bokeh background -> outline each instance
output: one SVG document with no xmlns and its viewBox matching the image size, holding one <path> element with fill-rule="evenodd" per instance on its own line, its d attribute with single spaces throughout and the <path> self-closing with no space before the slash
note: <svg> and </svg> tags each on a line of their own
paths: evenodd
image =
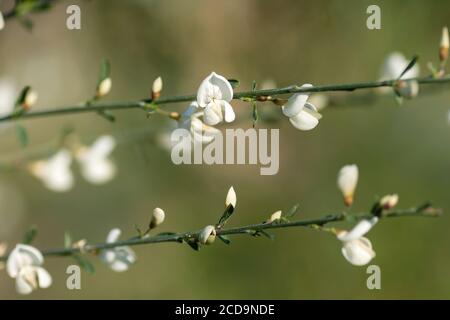
<svg viewBox="0 0 450 320">
<path fill-rule="evenodd" d="M 342 199 L 336 187 L 336 175 L 342 164 L 357 163 L 360 169 L 360 179 L 353 211 L 359 212 L 369 209 L 376 196 L 394 192 L 400 194 L 400 207 L 410 207 L 429 200 L 446 211 L 450 208 L 450 130 L 448 119 L 450 96 L 447 84 L 436 90 L 424 85 L 418 98 L 399 106 L 391 95 L 374 101 L 341 102 L 324 110 L 320 126 L 311 132 L 298 132 L 272 105 L 260 106 L 262 115 L 279 115 L 279 122 L 259 122 L 261 128 L 280 128 L 280 170 L 276 176 L 259 176 L 259 166 L 174 166 L 168 152 L 157 143 L 158 137 L 170 127 L 170 121 L 160 116 L 146 118 L 145 113 L 137 110 L 115 112 L 118 122 L 111 124 L 93 113 L 23 121 L 30 137 L 30 147 L 22 149 L 13 127 L 2 129 L 0 137 L 2 161 L 26 157 L 31 150 L 56 139 L 64 128 L 71 127 L 87 143 L 102 133 L 124 138 L 138 131 L 137 137 L 120 144 L 113 155 L 119 169 L 117 178 L 105 186 L 93 186 L 84 181 L 77 172 L 75 189 L 63 195 L 49 191 L 26 173 L 0 173 L 0 240 L 14 245 L 31 225 L 37 225 L 40 233 L 34 243 L 38 248 L 62 247 L 65 230 L 76 239 L 86 238 L 91 242 L 102 242 L 111 228 L 120 227 L 126 237 L 135 235 L 134 224 L 146 226 L 154 206 L 163 207 L 168 217 L 160 231 L 192 231 L 218 220 L 229 185 L 233 185 L 238 195 L 237 211 L 229 223 L 236 226 L 261 221 L 278 209 L 286 210 L 300 202 L 299 218 L 311 218 L 343 210 Z M 133 100 L 148 96 L 153 79 L 161 75 L 164 81 L 164 96 L 195 92 L 201 80 L 212 71 L 240 80 L 242 90 L 250 88 L 253 79 L 260 83 L 270 80 L 281 86 L 306 83 L 327 84 L 377 80 L 384 57 L 392 51 L 400 51 L 408 57 L 419 53 L 422 74 L 427 74 L 427 61 L 436 61 L 441 28 L 450 23 L 450 3 L 446 1 L 297 1 L 230 0 L 224 1 L 189 0 L 177 1 L 112 0 L 78 1 L 57 1 L 52 10 L 32 16 L 35 26 L 31 33 L 16 21 L 8 21 L 6 30 L 0 31 L 0 76 L 12 79 L 19 88 L 29 84 L 41 94 L 35 110 L 79 103 L 89 98 L 95 89 L 101 58 L 109 58 L 112 64 L 113 91 L 106 100 Z M 366 267 L 352 267 L 341 255 L 339 241 L 327 234 L 308 229 L 287 229 L 274 232 L 277 239 L 235 237 L 230 247 L 219 242 L 197 253 L 185 245 L 169 244 L 134 247 L 139 261 L 125 274 L 114 273 L 93 257 L 96 275 L 82 274 L 82 290 L 67 290 L 65 269 L 73 260 L 48 258 L 45 265 L 55 279 L 52 287 L 32 294 L 28 299 L 92 299 L 311 299 L 450 298 L 450 217 L 445 215 L 439 219 L 409 218 L 382 221 L 369 235 L 377 254 L 373 262 L 382 268 L 382 290 L 366 289 Z M 79 4 L 82 11 L 82 31 L 69 31 L 65 26 L 68 4 Z M 366 7 L 377 3 L 382 9 L 382 30 L 366 29 Z M 0 274 L 0 299 L 24 298 L 15 293 L 13 281 L 3 270 Z M 251 128 L 251 110 L 247 104 L 234 102 L 238 120 L 233 127 Z M 182 111 L 185 105 L 170 105 L 167 109 Z M 6 9 L 12 2 L 3 0 L 0 6 Z"/>
</svg>

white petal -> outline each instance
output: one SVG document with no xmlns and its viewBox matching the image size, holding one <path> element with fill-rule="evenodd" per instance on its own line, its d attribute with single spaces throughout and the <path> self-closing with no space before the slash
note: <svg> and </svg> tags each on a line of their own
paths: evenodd
<svg viewBox="0 0 450 320">
<path fill-rule="evenodd" d="M 296 128 L 303 131 L 306 131 L 314 129 L 318 124 L 319 123 L 319 119 L 313 115 L 303 110 L 295 116 L 290 118 L 289 119 L 292 125 Z"/>
<path fill-rule="evenodd" d="M 220 92 L 220 97 L 214 97 L 217 99 L 224 100 L 228 102 L 232 101 L 233 95 L 233 90 L 231 85 L 228 80 L 224 77 L 215 73 L 216 72 L 212 72 L 209 78 L 210 83 L 218 88 Z"/>
<path fill-rule="evenodd" d="M 234 121 L 235 119 L 235 115 L 234 111 L 232 107 L 228 102 L 223 100 L 221 103 L 222 106 L 224 111 L 224 116 L 225 122 L 229 123 Z"/>
<path fill-rule="evenodd" d="M 365 238 L 361 238 L 353 241 L 345 242 L 342 248 L 342 253 L 348 262 L 354 265 L 359 266 L 365 265 L 369 263 L 375 256 L 375 252 L 373 251 L 372 246 L 369 240 Z"/>
<path fill-rule="evenodd" d="M 226 198 L 225 205 L 228 206 L 231 204 L 235 209 L 237 201 L 237 196 L 233 187 L 230 187 L 227 194 Z"/>
<path fill-rule="evenodd" d="M 121 230 L 118 228 L 113 228 L 109 233 L 106 240 L 107 243 L 111 243 L 116 242 L 119 238 L 121 234 Z"/>
<path fill-rule="evenodd" d="M 296 93 L 289 98 L 286 104 L 282 108 L 283 114 L 287 116 L 287 117 L 291 117 L 295 116 L 301 112 L 309 96 L 309 93 Z M 310 84 L 305 84 L 301 86 L 301 88 L 305 88 L 314 87 Z"/>
<path fill-rule="evenodd" d="M 212 101 L 214 93 L 214 86 L 211 84 L 210 79 L 211 76 L 208 76 L 207 78 L 203 80 L 197 92 L 197 102 L 199 106 L 199 107 L 204 108 Z"/>
<path fill-rule="evenodd" d="M 29 284 L 23 276 L 20 276 L 16 278 L 16 291 L 20 294 L 25 295 L 29 294 L 33 291 L 33 287 Z"/>
<path fill-rule="evenodd" d="M 201 244 L 206 244 L 208 240 L 209 236 L 215 232 L 215 227 L 211 225 L 208 225 L 200 232 L 199 237 L 198 239 Z"/>
<path fill-rule="evenodd" d="M 373 217 L 373 218 L 369 220 L 365 219 L 360 221 L 352 230 L 342 235 L 338 235 L 338 239 L 345 242 L 355 240 L 360 238 L 370 231 L 371 228 L 378 222 L 378 218 L 377 217 Z"/>
<path fill-rule="evenodd" d="M 204 111 L 204 122 L 209 125 L 215 125 L 219 123 L 223 120 L 223 117 L 221 108 L 220 104 L 217 103 L 213 101 L 207 105 Z"/>
<path fill-rule="evenodd" d="M 9 115 L 13 112 L 14 108 L 16 92 L 16 88 L 13 83 L 6 79 L 0 79 L 0 117 L 3 117 Z"/>
<path fill-rule="evenodd" d="M 384 63 L 382 67 L 381 76 L 383 80 L 397 79 L 407 66 L 409 62 L 404 56 L 404 55 L 398 52 L 394 52 L 389 54 Z M 417 64 L 402 76 L 402 79 L 414 78 L 419 75 L 419 68 Z"/>
<path fill-rule="evenodd" d="M 72 173 L 70 167 L 72 160 L 71 153 L 64 149 L 62 149 L 49 159 L 46 161 L 41 161 L 40 163 L 33 172 L 36 177 L 40 178 L 46 187 L 51 190 L 57 192 L 63 192 L 67 191 L 73 187 L 74 181 Z"/>
<path fill-rule="evenodd" d="M 82 163 L 81 173 L 86 180 L 91 183 L 97 185 L 106 183 L 110 181 L 115 177 L 117 170 L 115 164 L 111 160 L 107 159 L 100 158 L 98 159 L 93 159 L 89 161 Z"/>
<path fill-rule="evenodd" d="M 4 19 L 3 14 L 0 10 L 0 30 L 3 30 L 5 26 L 5 22 Z"/>
<path fill-rule="evenodd" d="M 341 168 L 338 174 L 337 184 L 342 193 L 343 193 L 344 197 L 351 196 L 353 195 L 357 185 L 358 180 L 359 172 L 357 165 L 353 164 L 354 165 L 347 165 Z"/>
<path fill-rule="evenodd" d="M 98 138 L 92 145 L 89 149 L 91 156 L 92 157 L 96 156 L 97 157 L 107 157 L 114 149 L 116 145 L 116 142 L 113 136 L 109 135 L 103 135 Z"/>
<path fill-rule="evenodd" d="M 188 119 L 198 111 L 199 106 L 197 102 L 195 101 L 193 101 L 189 106 L 181 115 L 181 119 L 185 120 Z"/>
<path fill-rule="evenodd" d="M 44 268 L 40 267 L 36 267 L 37 276 L 40 289 L 41 288 L 49 288 L 52 283 L 52 278 L 50 274 Z"/>
</svg>

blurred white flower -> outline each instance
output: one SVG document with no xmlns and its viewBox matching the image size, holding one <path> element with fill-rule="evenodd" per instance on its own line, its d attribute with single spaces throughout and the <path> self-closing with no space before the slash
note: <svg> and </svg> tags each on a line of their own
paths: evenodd
<svg viewBox="0 0 450 320">
<path fill-rule="evenodd" d="M 353 202 L 354 193 L 357 185 L 358 180 L 359 172 L 357 165 L 353 164 L 354 165 L 347 165 L 341 168 L 338 174 L 337 184 L 344 197 L 344 202 L 346 206 L 351 206 Z"/>
<path fill-rule="evenodd" d="M 47 288 L 52 284 L 52 279 L 49 273 L 45 269 L 41 267 L 44 263 L 44 259 L 40 251 L 30 245 L 18 244 L 9 256 L 6 265 L 6 270 L 9 276 L 16 279 L 16 289 L 19 294 L 29 294 L 34 290 L 38 288 Z"/>
<path fill-rule="evenodd" d="M 29 89 L 24 99 L 23 103 L 23 107 L 27 110 L 31 109 L 37 102 L 38 98 L 39 97 L 37 92 L 31 89 Z"/>
<path fill-rule="evenodd" d="M 370 220 L 362 220 L 349 232 L 345 231 L 341 231 L 337 236 L 338 239 L 343 242 L 342 253 L 346 260 L 352 264 L 358 266 L 366 265 L 368 263 L 375 257 L 375 253 L 373 249 L 370 240 L 364 237 L 363 236 L 377 223 L 378 219 L 375 217 Z"/>
<path fill-rule="evenodd" d="M 29 165 L 29 169 L 30 173 L 42 181 L 47 188 L 55 192 L 65 192 L 71 189 L 74 184 L 74 180 L 72 172 L 70 168 L 72 160 L 71 154 L 67 149 L 62 149 L 48 159 L 36 161 Z"/>
<path fill-rule="evenodd" d="M 4 117 L 9 115 L 13 113 L 16 96 L 16 88 L 14 84 L 8 80 L 3 78 L 1 79 L 0 80 L 0 117 Z"/>
<path fill-rule="evenodd" d="M 203 117 L 204 121 L 207 125 L 215 125 L 225 120 L 225 122 L 232 122 L 235 118 L 235 114 L 233 109 L 229 102 L 231 102 L 233 98 L 233 90 L 231 85 L 227 79 L 213 72 L 205 79 L 204 79 L 199 88 L 197 94 L 197 102 L 199 107 L 204 109 L 204 113 Z"/>
<path fill-rule="evenodd" d="M 396 194 L 390 194 L 392 195 L 387 195 L 381 198 L 380 202 L 379 203 L 382 208 L 386 210 L 389 210 L 395 207 L 397 204 L 399 200 L 399 196 Z"/>
<path fill-rule="evenodd" d="M 81 167 L 81 174 L 87 181 L 93 184 L 103 184 L 113 179 L 117 171 L 116 167 L 109 157 L 116 145 L 115 139 L 109 135 L 102 135 L 89 147 L 82 146 L 76 151 L 75 156 Z"/>
<path fill-rule="evenodd" d="M 165 218 L 165 213 L 163 209 L 159 208 L 155 208 L 153 211 L 152 218 L 150 224 L 150 228 L 152 229 L 158 226 L 164 222 Z"/>
<path fill-rule="evenodd" d="M 227 194 L 225 202 L 225 206 L 227 207 L 232 204 L 233 208 L 236 208 L 237 197 L 235 191 L 233 187 L 230 187 Z"/>
<path fill-rule="evenodd" d="M 216 233 L 215 227 L 211 225 L 208 225 L 200 232 L 199 237 L 199 242 L 204 245 L 208 245 L 213 243 L 215 241 Z"/>
<path fill-rule="evenodd" d="M 399 52 L 394 52 L 389 54 L 386 59 L 381 69 L 380 76 L 382 80 L 390 80 L 397 79 L 405 69 L 408 65 L 410 61 L 405 58 L 404 55 Z M 419 76 L 419 66 L 416 64 L 400 78 L 403 79 L 414 78 Z"/>
<path fill-rule="evenodd" d="M 317 108 L 311 103 L 307 102 L 309 95 L 308 93 L 296 93 L 289 98 L 287 102 L 282 108 L 283 114 L 288 117 L 292 125 L 296 128 L 300 130 L 306 131 L 314 129 L 318 124 L 322 116 L 317 112 Z M 303 88 L 308 88 L 313 86 L 310 84 L 305 84 L 300 87 Z"/>
<path fill-rule="evenodd" d="M 198 111 L 199 107 L 197 102 L 193 101 L 186 110 L 182 113 L 180 118 L 178 122 L 178 127 L 185 129 L 189 131 L 192 137 L 193 143 L 199 142 L 204 143 L 208 143 L 214 140 L 215 136 L 220 133 L 220 130 L 211 126 L 205 124 L 198 118 L 203 117 L 204 119 L 204 112 Z"/>
<path fill-rule="evenodd" d="M 123 272 L 129 269 L 130 265 L 136 262 L 136 256 L 134 252 L 130 247 L 126 246 L 120 246 L 109 249 L 105 249 L 101 251 L 100 256 L 101 261 L 110 267 L 114 271 L 119 272 Z M 107 237 L 106 242 L 111 243 L 117 242 L 121 234 L 121 229 L 115 228 L 110 231 Z"/>
</svg>

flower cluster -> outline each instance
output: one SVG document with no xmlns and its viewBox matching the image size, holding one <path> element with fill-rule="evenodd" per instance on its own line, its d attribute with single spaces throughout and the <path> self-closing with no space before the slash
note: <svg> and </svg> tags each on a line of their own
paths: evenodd
<svg viewBox="0 0 450 320">
<path fill-rule="evenodd" d="M 93 184 L 103 184 L 109 182 L 116 174 L 116 167 L 109 157 L 115 147 L 116 143 L 114 137 L 107 135 L 99 137 L 91 146 L 79 145 L 72 152 L 65 148 L 61 149 L 49 158 L 45 160 L 32 161 L 28 166 L 29 171 L 32 175 L 41 180 L 45 187 L 55 192 L 65 192 L 71 189 L 74 184 L 74 177 L 71 168 L 73 157 L 77 160 L 80 167 L 82 176 L 89 182 Z"/>
</svg>

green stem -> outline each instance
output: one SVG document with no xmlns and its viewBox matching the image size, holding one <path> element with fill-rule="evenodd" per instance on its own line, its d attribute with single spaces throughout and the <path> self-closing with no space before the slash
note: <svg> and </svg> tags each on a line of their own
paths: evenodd
<svg viewBox="0 0 450 320">
<path fill-rule="evenodd" d="M 126 240 L 119 241 L 111 243 L 106 243 L 88 244 L 81 248 L 61 248 L 46 250 L 42 251 L 43 255 L 48 257 L 55 256 L 69 256 L 78 253 L 88 252 L 93 253 L 106 249 L 110 249 L 122 246 L 131 246 L 160 243 L 173 242 L 182 242 L 189 239 L 196 240 L 201 230 L 196 231 L 180 233 L 155 235 L 150 237 L 136 237 Z M 329 223 L 344 221 L 347 216 L 341 213 L 337 213 L 324 216 L 316 219 L 302 220 L 287 222 L 261 223 L 248 225 L 239 227 L 219 229 L 216 230 L 217 235 L 225 236 L 243 234 L 253 234 L 263 230 L 288 228 L 297 227 L 322 226 Z M 411 216 L 434 217 L 440 215 L 440 211 L 435 209 L 428 205 L 421 206 L 408 209 L 391 211 L 384 214 L 382 218 L 406 217 Z M 356 218 L 359 220 L 371 217 L 373 216 L 369 213 L 356 214 Z M 0 261 L 6 261 L 8 256 L 0 257 Z"/>
<path fill-rule="evenodd" d="M 84 105 L 60 107 L 39 111 L 34 111 L 26 113 L 20 116 L 20 119 L 30 119 L 34 118 L 55 116 L 59 115 L 106 111 L 111 110 L 134 109 L 141 109 L 145 110 L 149 104 L 161 105 L 184 102 L 190 102 L 196 99 L 196 94 L 187 95 L 163 98 L 153 101 L 150 99 L 146 99 L 138 101 L 108 102 L 100 102 L 92 103 L 87 107 Z M 269 96 L 275 96 L 284 94 L 303 93 L 331 92 L 344 91 L 353 91 L 362 89 L 366 89 L 382 87 L 393 87 L 398 80 L 380 81 L 344 84 L 313 86 L 315 87 L 302 88 L 298 86 L 291 86 L 283 88 L 259 90 L 238 92 L 234 93 L 233 99 L 254 98 Z M 427 77 L 410 79 L 404 80 L 416 80 L 420 84 L 442 84 L 450 82 L 450 74 L 440 78 Z M 12 115 L 0 117 L 0 122 L 6 122 L 16 120 L 16 118 Z"/>
</svg>

